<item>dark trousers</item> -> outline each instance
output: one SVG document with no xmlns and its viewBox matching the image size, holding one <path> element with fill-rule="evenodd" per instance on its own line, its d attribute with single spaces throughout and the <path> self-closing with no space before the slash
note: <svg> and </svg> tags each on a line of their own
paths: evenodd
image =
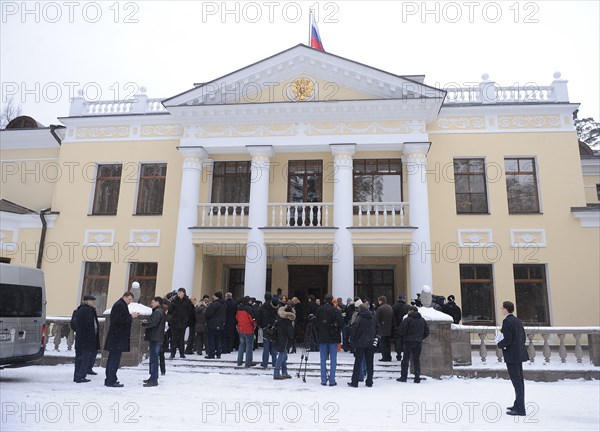
<svg viewBox="0 0 600 432">
<path fill-rule="evenodd" d="M 401 378 L 407 379 L 408 371 L 409 363 L 412 356 L 415 380 L 416 379 L 420 378 L 420 355 L 422 346 L 421 342 L 410 341 L 404 343 L 403 353 L 404 353 L 401 364 Z"/>
<path fill-rule="evenodd" d="M 120 351 L 110 351 L 108 357 L 106 365 L 106 375 L 105 384 L 110 385 L 116 383 L 118 380 L 117 376 L 117 372 L 119 368 L 122 352 Z"/>
<path fill-rule="evenodd" d="M 370 347 L 368 348 L 354 348 L 354 363 L 352 376 L 351 381 L 353 385 L 357 385 L 360 379 L 362 364 L 364 359 L 366 363 L 367 374 L 365 384 L 369 386 L 373 385 L 374 365 L 374 359 L 375 347 Z"/>
<path fill-rule="evenodd" d="M 172 327 L 171 353 L 171 357 L 174 357 L 178 348 L 180 356 L 184 356 L 185 343 L 184 342 L 185 328 L 180 328 Z"/>
<path fill-rule="evenodd" d="M 195 326 L 189 326 L 188 338 L 185 350 L 186 354 L 191 354 L 194 352 L 195 344 Z"/>
<path fill-rule="evenodd" d="M 515 391 L 515 396 L 514 407 L 516 411 L 521 413 L 525 413 L 524 390 L 524 380 L 523 376 L 522 363 L 506 363 L 508 372 L 513 386 Z"/>
<path fill-rule="evenodd" d="M 382 355 L 382 360 L 389 361 L 391 361 L 391 337 L 389 336 L 382 336 L 380 342 L 381 353 Z"/>
<path fill-rule="evenodd" d="M 89 362 L 87 368 L 87 372 L 88 374 L 91 370 L 92 372 L 95 365 L 97 353 L 97 350 L 92 350 L 94 351 L 90 351 Z"/>
<path fill-rule="evenodd" d="M 214 356 L 220 357 L 222 350 L 222 342 L 223 330 L 209 329 L 208 331 L 207 355 L 210 357 L 216 357 Z"/>
<path fill-rule="evenodd" d="M 161 374 L 164 375 L 166 374 L 165 353 L 164 348 L 163 350 L 162 347 L 159 353 L 159 365 Z"/>
<path fill-rule="evenodd" d="M 200 356 L 205 348 L 205 337 L 206 333 L 204 331 L 202 332 L 196 332 L 195 337 L 195 349 L 197 354 Z"/>
<path fill-rule="evenodd" d="M 161 346 L 161 342 L 157 341 L 149 341 L 149 366 L 150 380 L 156 382 L 158 381 L 159 357 Z"/>
<path fill-rule="evenodd" d="M 83 379 L 86 377 L 86 373 L 91 369 L 89 366 L 91 357 L 95 360 L 96 351 L 87 350 L 81 349 L 77 350 L 76 348 L 75 364 L 74 379 L 75 381 Z"/>
</svg>

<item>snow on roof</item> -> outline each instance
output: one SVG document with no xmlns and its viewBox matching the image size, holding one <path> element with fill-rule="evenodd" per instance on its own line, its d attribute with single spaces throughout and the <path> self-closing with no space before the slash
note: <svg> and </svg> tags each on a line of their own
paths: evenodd
<svg viewBox="0 0 600 432">
<path fill-rule="evenodd" d="M 436 310 L 432 307 L 418 307 L 419 312 L 424 319 L 428 321 L 441 321 L 454 322 L 451 316 L 442 312 Z"/>
</svg>

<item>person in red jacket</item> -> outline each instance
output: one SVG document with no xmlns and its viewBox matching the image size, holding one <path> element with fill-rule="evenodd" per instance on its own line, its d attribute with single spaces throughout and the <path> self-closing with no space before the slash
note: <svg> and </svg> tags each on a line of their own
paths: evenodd
<svg viewBox="0 0 600 432">
<path fill-rule="evenodd" d="M 237 360 L 237 365 L 240 366 L 243 364 L 244 351 L 246 354 L 245 368 L 248 368 L 256 365 L 253 361 L 253 353 L 254 331 L 256 327 L 256 322 L 254 318 L 254 310 L 251 305 L 251 298 L 247 296 L 242 299 L 238 305 L 238 309 L 236 314 L 237 328 L 239 335 L 240 343 Z"/>
</svg>

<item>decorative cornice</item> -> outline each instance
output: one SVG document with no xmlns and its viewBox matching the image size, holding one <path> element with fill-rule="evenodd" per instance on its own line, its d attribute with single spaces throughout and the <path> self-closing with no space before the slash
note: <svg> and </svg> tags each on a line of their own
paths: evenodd
<svg viewBox="0 0 600 432">
<path fill-rule="evenodd" d="M 76 138 L 80 139 L 115 138 L 128 138 L 131 133 L 131 127 L 127 126 L 97 126 L 99 127 L 91 126 L 89 127 L 81 126 L 76 128 Z"/>
</svg>

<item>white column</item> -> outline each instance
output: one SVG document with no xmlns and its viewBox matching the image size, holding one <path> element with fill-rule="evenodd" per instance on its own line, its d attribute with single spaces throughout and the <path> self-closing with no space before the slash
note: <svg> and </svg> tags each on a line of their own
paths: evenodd
<svg viewBox="0 0 600 432">
<path fill-rule="evenodd" d="M 247 148 L 252 157 L 251 172 L 251 181 L 248 225 L 249 229 L 246 253 L 244 289 L 244 295 L 261 299 L 265 294 L 267 266 L 267 252 L 264 240 L 264 234 L 260 228 L 267 226 L 268 218 L 269 179 L 270 159 L 274 153 L 271 146 L 248 146 Z"/>
<path fill-rule="evenodd" d="M 409 218 L 410 225 L 417 228 L 413 235 L 413 244 L 412 253 L 409 257 L 410 277 L 409 289 L 411 298 L 416 298 L 416 294 L 421 292 L 423 285 L 427 285 L 433 288 L 432 283 L 432 266 L 431 261 L 432 257 L 431 250 L 427 173 L 427 163 L 426 156 L 431 143 L 404 143 L 403 158 L 406 163 L 406 170 L 408 186 Z"/>
<path fill-rule="evenodd" d="M 195 255 L 195 247 L 192 242 L 190 227 L 197 226 L 198 218 L 198 207 L 202 168 L 202 160 L 208 156 L 204 150 L 198 147 L 189 149 L 183 148 L 178 148 L 184 158 L 183 165 L 178 218 L 172 281 L 172 290 L 183 286 L 190 295 L 193 290 Z"/>
<path fill-rule="evenodd" d="M 335 233 L 332 268 L 332 296 L 344 298 L 354 297 L 354 256 L 351 232 L 347 229 L 353 225 L 353 156 L 355 152 L 355 145 L 342 144 L 330 145 L 334 160 L 334 191 L 333 208 L 334 214 L 333 218 L 334 226 L 338 228 Z"/>
</svg>

